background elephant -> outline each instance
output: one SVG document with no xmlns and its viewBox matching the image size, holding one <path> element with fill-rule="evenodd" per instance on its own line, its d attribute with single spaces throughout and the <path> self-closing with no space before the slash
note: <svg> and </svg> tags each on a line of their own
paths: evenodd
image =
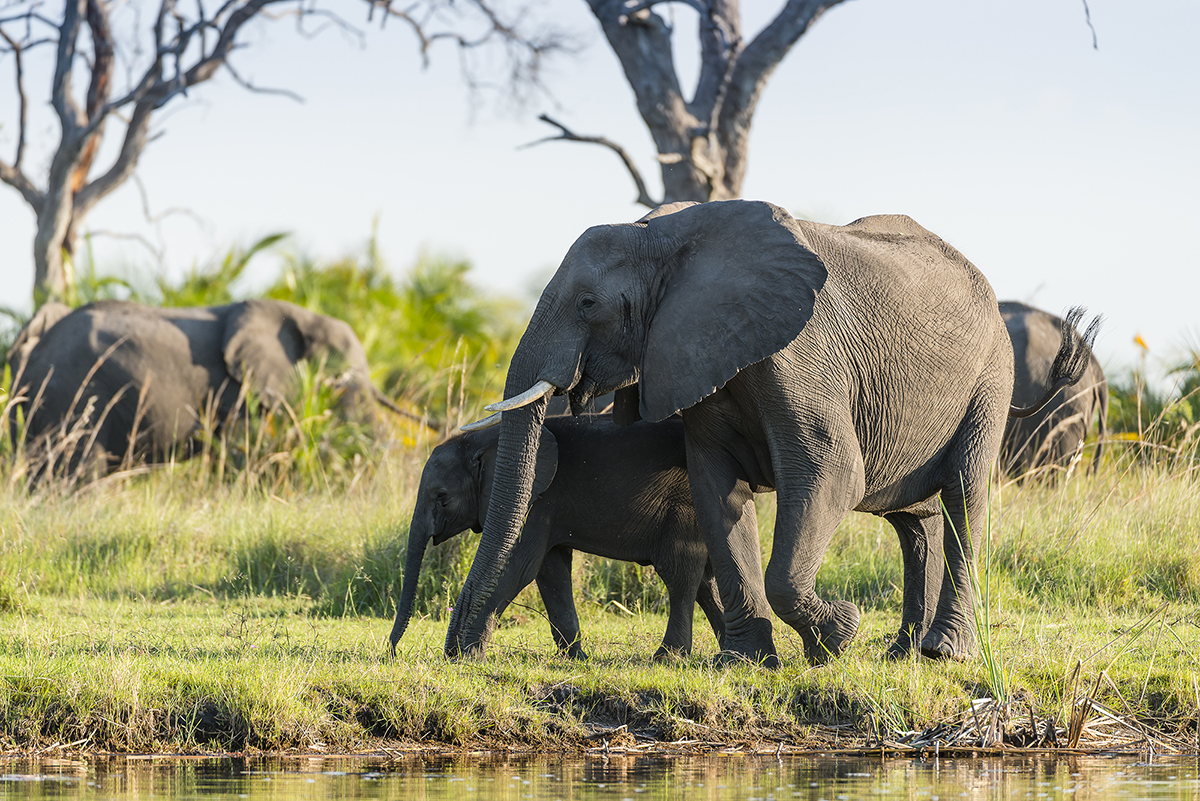
<svg viewBox="0 0 1200 801">
<path fill-rule="evenodd" d="M 618 420 L 660 420 L 682 410 L 691 491 L 725 609 L 725 657 L 778 665 L 771 625 L 771 610 L 800 633 L 808 658 L 817 662 L 841 651 L 858 630 L 859 610 L 848 601 L 826 602 L 814 593 L 816 573 L 836 525 L 851 509 L 885 515 L 899 535 L 906 564 L 901 629 L 889 652 L 902 655 L 917 643 L 926 655 L 963 657 L 974 649 L 970 571 L 985 517 L 988 477 L 999 447 L 1012 396 L 1012 350 L 993 292 L 983 275 L 955 249 L 905 216 L 868 217 L 842 227 L 795 220 L 782 209 L 763 202 L 724 201 L 661 207 L 635 223 L 592 227 L 573 244 L 542 296 L 510 364 L 502 410 L 495 483 L 479 550 L 452 615 L 445 644 L 448 655 L 478 653 L 487 603 L 515 546 L 534 480 L 534 453 L 549 393 L 566 393 L 574 410 L 599 393 L 618 390 L 613 413 Z M 755 489 L 777 491 L 777 516 L 771 557 L 764 576 L 752 498 Z M 945 552 L 945 580 L 932 581 L 929 550 Z M 1068 381 L 1079 360 L 1064 359 L 1058 372 Z M 941 502 L 953 527 L 943 537 Z"/>
<path fill-rule="evenodd" d="M 485 608 L 489 619 L 502 613 L 515 596 L 536 577 L 557 648 L 573 657 L 583 658 L 579 622 L 573 599 L 571 575 L 572 552 L 576 550 L 608 558 L 652 565 L 667 587 L 670 607 L 666 631 L 655 658 L 691 651 L 694 604 L 699 603 L 720 643 L 724 632 L 723 614 L 702 534 L 698 527 L 688 485 L 682 422 L 675 420 L 618 428 L 608 415 L 591 418 L 547 417 L 539 438 L 530 510 L 519 539 Z M 469 528 L 480 532 L 493 487 L 498 430 L 494 428 L 456 436 L 434 449 L 423 471 L 410 528 L 403 587 L 390 640 L 394 651 L 411 617 L 421 563 L 429 540 L 440 543 Z M 479 647 L 484 648 L 490 632 L 484 632 Z"/>
<path fill-rule="evenodd" d="M 1099 437 L 1091 467 L 1093 472 L 1099 464 L 1107 429 L 1108 385 L 1099 361 L 1091 354 L 1079 383 L 1064 391 L 1038 412 L 1026 418 L 1010 418 L 1005 431 L 999 464 L 1008 475 L 1020 475 L 1036 469 L 1065 469 L 1082 449 L 1093 420 L 1099 415 Z M 1031 405 L 1046 392 L 1064 321 L 1059 317 L 1020 302 L 1006 301 L 998 305 L 1011 339 L 1014 353 L 1014 377 L 1013 404 Z"/>
<path fill-rule="evenodd" d="M 85 458 L 112 467 L 127 457 L 156 461 L 190 456 L 206 406 L 219 426 L 237 406 L 245 383 L 269 404 L 292 394 L 297 388 L 296 364 L 303 360 L 326 359 L 331 370 L 342 371 L 343 401 L 351 410 L 368 408 L 372 397 L 382 397 L 370 382 L 366 355 L 348 324 L 279 300 L 250 300 L 211 308 L 157 308 L 124 301 L 100 301 L 75 309 L 44 330 L 27 351 L 25 363 L 13 386 L 24 398 L 20 403 L 27 425 L 24 436 L 28 447 L 44 446 L 53 453 L 56 443 L 67 443 L 58 458 L 73 466 Z M 32 323 L 18 335 L 18 343 L 33 341 Z M 94 431 L 96 436 L 70 437 L 76 428 Z M 10 421 L 15 442 L 19 436 L 17 414 Z"/>
</svg>

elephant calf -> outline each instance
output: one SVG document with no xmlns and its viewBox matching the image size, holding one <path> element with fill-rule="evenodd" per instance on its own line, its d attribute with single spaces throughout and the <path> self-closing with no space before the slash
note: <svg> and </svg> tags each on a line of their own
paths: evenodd
<svg viewBox="0 0 1200 801">
<path fill-rule="evenodd" d="M 579 621 L 572 594 L 571 563 L 574 549 L 612 559 L 652 565 L 667 587 L 670 604 L 668 625 L 655 658 L 691 652 L 694 603 L 699 603 L 720 643 L 724 637 L 723 612 L 703 536 L 697 524 L 688 482 L 682 422 L 675 419 L 620 428 L 607 415 L 591 418 L 547 417 L 540 434 L 531 507 L 523 531 L 483 612 L 493 622 L 523 588 L 536 578 L 558 649 L 575 658 L 582 658 Z M 439 544 L 469 528 L 481 531 L 492 488 L 498 428 L 462 434 L 435 448 L 423 470 L 410 529 L 403 588 L 390 638 L 393 653 L 411 618 L 420 568 L 429 539 Z"/>
<path fill-rule="evenodd" d="M 1025 418 L 1009 418 L 1005 429 L 999 461 L 1005 472 L 1015 476 L 1037 469 L 1065 469 L 1081 450 L 1093 420 L 1099 415 L 1099 439 L 1092 463 L 1093 470 L 1098 466 L 1106 433 L 1108 387 L 1102 368 L 1094 355 L 1089 354 L 1087 365 L 1078 384 L 1065 389 L 1036 414 Z M 999 302 L 999 309 L 1011 339 L 1014 353 L 1014 376 L 1013 405 L 1030 405 L 1045 394 L 1051 383 L 1049 378 L 1060 342 L 1063 319 L 1020 302 Z"/>
</svg>

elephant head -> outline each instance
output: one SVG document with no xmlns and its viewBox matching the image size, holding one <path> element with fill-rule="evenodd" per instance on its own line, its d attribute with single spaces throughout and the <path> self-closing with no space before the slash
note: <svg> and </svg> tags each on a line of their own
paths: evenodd
<svg viewBox="0 0 1200 801">
<path fill-rule="evenodd" d="M 515 353 L 506 379 L 505 401 L 490 408 L 502 411 L 495 484 L 484 527 L 483 540 L 452 616 L 446 642 L 448 656 L 473 651 L 473 636 L 487 624 L 473 620 L 491 592 L 519 533 L 533 481 L 536 434 L 544 418 L 548 394 L 567 394 L 574 411 L 595 396 L 617 390 L 613 416 L 623 424 L 640 418 L 659 421 L 710 396 L 744 368 L 780 350 L 797 337 L 809 319 L 828 272 L 794 219 L 784 209 L 762 202 L 724 201 L 661 207 L 635 223 L 591 227 L 573 244 L 543 294 Z"/>
<path fill-rule="evenodd" d="M 498 433 L 495 428 L 453 437 L 433 450 L 423 469 L 409 530 L 402 591 L 390 640 L 393 653 L 411 618 L 422 561 L 429 541 L 439 544 L 469 529 L 480 533 L 492 490 Z M 542 427 L 530 503 L 539 497 L 550 484 L 557 470 L 558 448 L 554 434 Z"/>
<path fill-rule="evenodd" d="M 225 319 L 221 348 L 225 368 L 230 376 L 239 383 L 249 382 L 251 388 L 272 402 L 294 396 L 298 386 L 295 366 L 301 361 L 324 362 L 330 371 L 339 371 L 338 382 L 344 389 L 343 403 L 350 412 L 361 410 L 366 399 L 378 394 L 371 383 L 365 351 L 349 325 L 343 321 L 283 301 L 250 300 L 231 305 Z"/>
</svg>

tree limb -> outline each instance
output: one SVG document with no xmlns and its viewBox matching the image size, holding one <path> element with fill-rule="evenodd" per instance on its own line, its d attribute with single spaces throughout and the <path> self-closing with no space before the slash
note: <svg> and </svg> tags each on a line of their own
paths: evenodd
<svg viewBox="0 0 1200 801">
<path fill-rule="evenodd" d="M 524 148 L 530 147 L 549 141 L 571 141 L 598 144 L 608 148 L 618 155 L 635 183 L 638 193 L 636 202 L 652 209 L 662 205 L 662 201 L 656 201 L 650 197 L 645 183 L 639 171 L 627 151 L 620 145 L 604 137 L 590 136 L 583 136 L 576 134 L 565 126 L 545 114 L 541 114 L 538 119 L 559 129 L 561 133 L 557 136 L 548 137 L 520 146 Z"/>
<path fill-rule="evenodd" d="M 772 72 L 787 54 L 790 49 L 825 11 L 839 4 L 845 0 L 788 0 L 783 9 L 745 48 L 737 58 L 729 78 L 725 95 L 716 113 L 719 136 L 728 156 L 725 165 L 725 180 L 729 186 L 740 186 L 746 166 L 745 159 L 734 154 L 744 152 L 756 104 Z"/>
<path fill-rule="evenodd" d="M 81 7 L 87 0 L 66 0 L 62 22 L 59 26 L 59 35 L 54 78 L 53 76 L 51 100 L 62 126 L 64 139 L 72 135 L 83 124 L 82 113 L 71 92 L 71 74 L 74 63 L 78 36 L 81 23 Z"/>
<path fill-rule="evenodd" d="M 41 208 L 42 195 L 23 172 L 22 167 L 27 128 L 27 120 L 28 100 L 24 85 L 23 50 L 24 46 L 11 38 L 4 30 L 0 28 L 0 36 L 9 46 L 14 56 L 16 90 L 18 97 L 18 126 L 15 158 L 11 166 L 0 159 L 0 179 L 18 190 L 26 201 L 37 211 Z"/>
</svg>

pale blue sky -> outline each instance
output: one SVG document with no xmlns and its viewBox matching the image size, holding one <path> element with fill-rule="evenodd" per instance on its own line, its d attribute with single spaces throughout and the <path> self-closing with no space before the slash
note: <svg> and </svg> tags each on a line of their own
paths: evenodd
<svg viewBox="0 0 1200 801">
<path fill-rule="evenodd" d="M 1100 47 L 1093 51 L 1081 0 L 1014 0 L 1006 2 L 852 0 L 826 13 L 773 75 L 756 113 L 744 196 L 772 201 L 802 215 L 839 224 L 874 213 L 905 213 L 948 240 L 984 271 L 1001 299 L 1023 299 L 1055 312 L 1080 302 L 1108 319 L 1097 350 L 1107 364 L 1131 364 L 1138 356 L 1131 339 L 1139 330 L 1156 356 L 1168 356 L 1189 337 L 1200 345 L 1200 258 L 1192 241 L 1200 227 L 1200 6 L 1195 0 L 1088 0 Z M 294 247 L 329 257 L 361 246 L 378 216 L 380 245 L 392 268 L 402 272 L 421 248 L 469 257 L 477 283 L 517 296 L 550 273 L 575 238 L 590 225 L 640 217 L 631 182 L 612 153 L 594 146 L 556 142 L 518 151 L 518 146 L 553 132 L 535 119 L 546 110 L 581 133 L 606 135 L 630 148 L 658 192 L 652 148 L 620 69 L 581 0 L 542 0 L 540 12 L 579 34 L 583 53 L 554 62 L 547 82 L 553 94 L 521 111 L 506 110 L 489 94 L 473 111 L 449 49 L 423 72 L 411 40 L 399 25 L 368 30 L 365 48 L 331 32 L 313 41 L 299 39 L 288 24 L 258 25 L 236 61 L 243 76 L 301 93 L 306 103 L 246 92 L 224 76 L 197 90 L 158 124 L 164 136 L 149 147 L 138 168 L 155 211 L 184 206 L 196 216 L 171 216 L 156 230 L 144 223 L 136 190 L 130 184 L 102 203 L 88 220 L 89 227 L 161 236 L 172 273 L 225 248 L 280 229 L 295 232 Z M 0 305 L 27 306 L 31 283 L 32 214 L 14 191 L 0 185 Z M 10 64 L 0 62 L 0 151 L 11 160 L 14 143 Z M 102 240 L 100 263 L 152 262 L 133 244 Z M 780 4 L 774 0 L 744 0 L 746 16 L 759 24 Z M 34 129 L 44 138 L 55 122 L 43 111 Z M 678 10 L 680 33 L 694 25 L 689 11 Z M 265 261 L 256 280 L 270 278 Z"/>
</svg>

